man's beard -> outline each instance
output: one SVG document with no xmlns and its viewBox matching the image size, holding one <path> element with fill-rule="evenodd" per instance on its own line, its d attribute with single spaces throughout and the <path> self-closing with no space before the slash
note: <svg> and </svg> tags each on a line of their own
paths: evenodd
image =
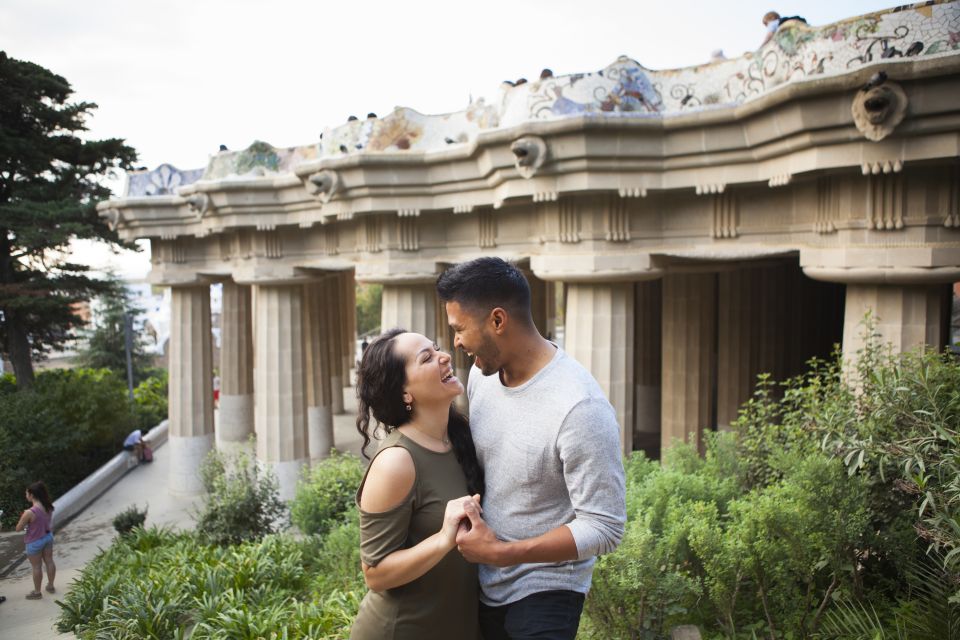
<svg viewBox="0 0 960 640">
<path fill-rule="evenodd" d="M 491 338 L 484 336 L 482 346 L 475 353 L 475 364 L 477 364 L 476 359 L 480 360 L 479 367 L 483 376 L 489 376 L 500 371 L 501 366 L 500 363 L 500 350 Z"/>
</svg>

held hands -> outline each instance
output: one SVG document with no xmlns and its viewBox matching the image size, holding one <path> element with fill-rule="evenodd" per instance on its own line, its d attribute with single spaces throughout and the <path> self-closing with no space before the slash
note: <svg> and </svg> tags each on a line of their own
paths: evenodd
<svg viewBox="0 0 960 640">
<path fill-rule="evenodd" d="M 479 505 L 479 495 L 476 501 L 464 503 L 464 512 L 467 518 L 462 521 L 456 535 L 456 542 L 458 549 L 467 561 L 475 563 L 481 563 L 499 566 L 506 566 L 510 564 L 503 555 L 507 544 L 497 538 L 494 532 L 481 517 L 482 510 Z"/>
<path fill-rule="evenodd" d="M 466 509 L 471 507 L 474 512 L 483 513 L 480 504 L 480 494 L 472 496 L 465 496 L 448 502 L 446 508 L 440 533 L 442 542 L 447 550 L 454 548 L 457 544 L 458 530 L 469 522 Z"/>
</svg>

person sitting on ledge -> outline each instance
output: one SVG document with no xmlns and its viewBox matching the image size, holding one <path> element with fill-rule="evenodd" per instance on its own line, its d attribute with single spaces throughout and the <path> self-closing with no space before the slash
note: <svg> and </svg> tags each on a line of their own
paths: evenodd
<svg viewBox="0 0 960 640">
<path fill-rule="evenodd" d="M 144 451 L 145 443 L 143 439 L 141 430 L 137 429 L 129 434 L 124 441 L 123 446 L 124 451 L 132 451 L 139 462 L 144 462 Z"/>
<path fill-rule="evenodd" d="M 767 32 L 761 45 L 761 47 L 770 41 L 780 26 L 789 21 L 795 20 L 807 24 L 807 20 L 799 16 L 795 16 L 781 17 L 776 11 L 769 11 L 762 18 L 763 25 L 767 28 Z"/>
</svg>

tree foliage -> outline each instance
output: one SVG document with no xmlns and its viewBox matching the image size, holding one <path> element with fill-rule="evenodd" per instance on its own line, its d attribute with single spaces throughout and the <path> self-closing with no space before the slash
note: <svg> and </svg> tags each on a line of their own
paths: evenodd
<svg viewBox="0 0 960 640">
<path fill-rule="evenodd" d="M 78 356 L 81 366 L 92 368 L 106 368 L 113 371 L 125 381 L 127 377 L 126 360 L 126 341 L 125 324 L 129 313 L 131 326 L 131 354 L 134 384 L 139 384 L 153 373 L 151 369 L 151 357 L 145 351 L 144 342 L 140 333 L 133 328 L 133 319 L 144 311 L 135 304 L 122 282 L 115 280 L 109 280 L 109 288 L 99 297 L 100 307 L 93 328 L 86 333 L 87 343 Z"/>
<path fill-rule="evenodd" d="M 76 134 L 86 130 L 85 122 L 97 105 L 90 102 L 70 102 L 73 90 L 67 80 L 34 63 L 12 59 L 0 50 L 0 313 L 0 344 L 14 366 L 18 387 L 25 388 L 33 385 L 32 359 L 61 346 L 71 337 L 71 328 L 82 324 L 73 307 L 104 287 L 88 275 L 86 266 L 70 263 L 62 254 L 72 239 L 96 239 L 119 245 L 118 236 L 96 215 L 96 203 L 111 193 L 101 180 L 117 169 L 129 169 L 137 153 L 120 139 L 84 140 Z"/>
<path fill-rule="evenodd" d="M 357 316 L 357 335 L 362 336 L 377 333 L 381 330 L 382 285 L 376 284 L 362 284 L 357 286 L 356 294 Z"/>
</svg>

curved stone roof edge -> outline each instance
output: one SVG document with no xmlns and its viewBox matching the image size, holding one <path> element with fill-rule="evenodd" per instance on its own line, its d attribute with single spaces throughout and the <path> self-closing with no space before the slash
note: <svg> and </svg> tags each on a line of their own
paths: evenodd
<svg viewBox="0 0 960 640">
<path fill-rule="evenodd" d="M 258 140 L 242 151 L 222 151 L 212 155 L 205 170 L 180 171 L 163 164 L 152 172 L 130 174 L 126 196 L 163 195 L 200 180 L 204 183 L 249 183 L 296 173 L 299 166 L 316 166 L 323 159 L 435 152 L 468 144 L 475 148 L 479 136 L 497 131 L 518 130 L 531 123 L 570 120 L 675 120 L 706 113 L 740 109 L 787 87 L 797 87 L 833 77 L 844 77 L 871 67 L 960 55 L 960 0 L 934 0 L 846 18 L 824 26 L 811 26 L 795 21 L 786 23 L 774 38 L 755 52 L 739 57 L 675 69 L 651 70 L 625 55 L 598 71 L 550 77 L 516 86 L 502 86 L 497 105 L 478 98 L 464 110 L 441 114 L 424 114 L 409 107 L 397 107 L 386 117 L 360 119 L 325 129 L 319 143 L 279 148 Z"/>
</svg>

